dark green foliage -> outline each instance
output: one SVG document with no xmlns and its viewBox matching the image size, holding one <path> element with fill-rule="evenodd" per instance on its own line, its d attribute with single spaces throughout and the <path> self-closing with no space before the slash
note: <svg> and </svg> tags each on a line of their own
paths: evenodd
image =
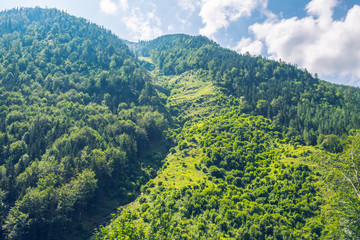
<svg viewBox="0 0 360 240">
<path fill-rule="evenodd" d="M 141 70 L 133 55 L 122 41 L 108 31 L 88 22 L 84 19 L 72 17 L 65 13 L 54 9 L 43 10 L 35 7 L 35 9 L 21 9 L 2 12 L 0 16 L 0 27 L 2 35 L 0 41 L 1 65 L 0 77 L 5 91 L 17 91 L 23 88 L 22 93 L 29 95 L 39 84 L 50 93 L 56 93 L 58 99 L 51 101 L 58 101 L 64 99 L 86 104 L 90 102 L 105 103 L 115 113 L 120 102 L 138 102 L 141 91 L 146 90 L 145 83 L 148 78 L 146 72 Z M 144 92 L 142 99 L 153 96 L 148 92 Z"/>
<path fill-rule="evenodd" d="M 326 150 L 333 153 L 338 153 L 342 151 L 342 146 L 341 142 L 337 136 L 332 134 L 327 136 L 326 136 L 322 142 L 322 144 L 321 144 L 324 148 Z"/>
<path fill-rule="evenodd" d="M 11 208 L 4 224 L 3 228 L 8 239 L 17 239 L 32 238 L 30 239 L 44 238 L 41 236 L 46 236 L 54 238 L 61 232 L 64 225 L 70 220 L 69 215 L 73 213 L 76 208 L 77 211 L 87 205 L 88 199 L 92 198 L 97 187 L 97 181 L 93 172 L 86 169 L 75 177 L 77 178 L 65 184 L 58 186 L 61 179 L 56 175 L 52 173 L 48 175 L 44 178 L 40 178 L 36 188 L 29 188 L 24 196 L 15 202 L 15 206 Z"/>
<path fill-rule="evenodd" d="M 118 206 L 107 207 L 107 201 L 116 199 L 116 204 L 123 204 L 133 200 L 140 188 L 150 177 L 150 167 L 157 169 L 162 161 L 154 154 L 159 154 L 157 150 L 166 151 L 167 145 L 162 132 L 167 128 L 167 121 L 163 114 L 164 109 L 146 71 L 141 68 L 135 57 L 124 43 L 108 31 L 88 22 L 84 19 L 76 18 L 55 9 L 24 9 L 20 8 L 0 13 L 0 180 L 0 223 L 2 227 L 0 238 L 15 239 L 60 239 L 69 238 L 68 233 L 78 230 L 72 237 L 87 238 L 95 226 L 93 223 L 85 225 L 93 216 L 99 207 L 107 209 L 98 216 L 103 217 Z M 152 163 L 144 165 L 149 159 Z M 159 149 L 156 144 L 164 145 Z M 150 152 L 151 147 L 156 149 Z"/>
</svg>

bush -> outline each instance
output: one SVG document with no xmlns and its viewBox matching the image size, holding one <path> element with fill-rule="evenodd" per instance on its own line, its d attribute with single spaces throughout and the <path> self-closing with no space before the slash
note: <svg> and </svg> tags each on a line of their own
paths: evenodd
<svg viewBox="0 0 360 240">
<path fill-rule="evenodd" d="M 225 170 L 223 169 L 219 169 L 219 168 L 215 166 L 211 166 L 209 170 L 210 175 L 217 178 L 224 178 L 225 172 Z"/>
</svg>

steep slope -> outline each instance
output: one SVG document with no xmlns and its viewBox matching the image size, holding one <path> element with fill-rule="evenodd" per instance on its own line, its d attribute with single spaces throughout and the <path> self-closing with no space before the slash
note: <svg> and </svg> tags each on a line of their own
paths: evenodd
<svg viewBox="0 0 360 240">
<path fill-rule="evenodd" d="M 86 21 L 57 10 L 36 8 L 32 9 L 16 9 L 0 13 L 0 113 L 0 207 L 1 239 L 83 239 L 89 237 L 93 228 L 104 222 L 104 218 L 118 206 L 125 205 L 108 227 L 100 227 L 95 238 L 114 239 L 315 239 L 354 238 L 358 236 L 359 202 L 340 171 L 354 180 L 352 157 L 359 147 L 360 137 L 353 129 L 360 129 L 359 89 L 327 83 L 294 66 L 258 57 L 236 54 L 201 36 L 174 35 L 164 36 L 149 42 L 125 43 L 108 31 Z"/>
<path fill-rule="evenodd" d="M 109 214 L 121 204 L 125 204 L 135 198 L 141 185 L 145 183 L 153 176 L 160 164 L 162 152 L 167 151 L 167 143 L 163 136 L 163 130 L 167 128 L 167 121 L 164 115 L 164 107 L 154 88 L 149 75 L 140 67 L 135 57 L 124 43 L 113 34 L 83 19 L 73 17 L 64 12 L 53 9 L 16 9 L 0 13 L 0 133 L 0 202 L 1 208 L 0 223 L 2 227 L 0 238 L 15 239 L 54 239 L 85 238 L 91 235 L 92 229 L 103 221 L 103 217 Z"/>
<path fill-rule="evenodd" d="M 152 41 L 128 44 L 142 62 L 157 78 L 157 84 L 168 89 L 167 105 L 177 126 L 168 133 L 176 143 L 170 152 L 156 178 L 142 187 L 142 195 L 132 204 L 120 209 L 118 214 L 108 226 L 99 228 L 96 235 L 98 239 L 134 238 L 141 239 L 315 239 L 356 238 L 358 229 L 355 218 L 359 216 L 359 201 L 355 199 L 350 184 L 345 181 L 339 169 L 352 176 L 352 165 L 348 158 L 347 134 L 354 135 L 353 129 L 358 129 L 360 112 L 357 103 L 360 92 L 358 88 L 334 85 L 320 80 L 295 66 L 247 55 L 241 55 L 221 47 L 203 37 L 192 37 L 184 35 L 172 35 L 158 38 Z"/>
<path fill-rule="evenodd" d="M 224 94 L 243 99 L 246 103 L 245 109 L 247 113 L 255 115 L 262 115 L 273 120 L 278 127 L 288 131 L 288 138 L 303 144 L 315 145 L 324 140 L 322 135 L 335 134 L 340 136 L 352 129 L 358 129 L 360 125 L 359 113 L 360 108 L 358 103 L 360 99 L 360 92 L 358 88 L 337 85 L 328 83 L 310 75 L 306 70 L 300 70 L 295 66 L 287 64 L 283 62 L 271 61 L 265 58 L 238 54 L 233 51 L 223 48 L 204 37 L 198 36 L 194 37 L 183 35 L 171 35 L 161 37 L 149 42 L 142 42 L 130 46 L 136 54 L 140 56 L 150 57 L 160 75 L 177 75 L 190 70 L 204 70 L 214 84 L 223 89 Z"/>
<path fill-rule="evenodd" d="M 141 239 L 284 239 L 317 239 L 324 236 L 334 236 L 332 226 L 338 222 L 337 216 L 327 220 L 321 211 L 331 205 L 322 196 L 322 175 L 305 161 L 313 149 L 296 149 L 285 142 L 281 133 L 276 131 L 275 125 L 270 120 L 263 117 L 242 114 L 242 103 L 233 98 L 225 96 L 207 81 L 203 81 L 204 75 L 200 72 L 188 72 L 170 79 L 169 84 L 176 83 L 171 92 L 168 102 L 174 108 L 181 109 L 181 121 L 186 119 L 186 123 L 171 133 L 177 144 L 170 152 L 162 169 L 158 172 L 158 176 L 142 187 L 142 195 L 136 202 L 120 211 L 118 216 L 108 227 L 100 228 L 97 234 L 98 239 L 134 238 Z M 201 90 L 205 82 L 207 92 Z"/>
<path fill-rule="evenodd" d="M 7 90 L 17 90 L 23 84 L 30 87 L 31 80 L 40 84 L 49 92 L 58 94 L 66 92 L 72 89 L 89 95 L 85 103 L 89 103 L 89 96 L 93 102 L 100 103 L 105 99 L 112 111 L 116 111 L 117 104 L 123 101 L 128 102 L 138 102 L 140 93 L 144 88 L 147 77 L 145 72 L 140 70 L 132 54 L 124 43 L 108 31 L 88 22 L 84 19 L 75 18 L 65 13 L 52 9 L 43 10 L 39 9 L 20 9 L 2 12 L 0 19 L 1 23 L 0 28 L 3 34 L 1 41 L 2 70 L 1 75 L 3 87 Z M 106 94 L 111 96 L 104 99 Z"/>
</svg>

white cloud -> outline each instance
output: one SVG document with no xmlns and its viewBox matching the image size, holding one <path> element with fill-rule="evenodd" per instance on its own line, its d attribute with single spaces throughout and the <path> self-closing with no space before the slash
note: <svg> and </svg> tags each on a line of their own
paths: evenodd
<svg viewBox="0 0 360 240">
<path fill-rule="evenodd" d="M 267 0 L 202 0 L 200 14 L 198 15 L 202 18 L 202 22 L 206 25 L 200 29 L 200 34 L 211 37 L 220 29 L 228 27 L 229 23 L 237 20 L 241 17 L 251 17 L 251 12 L 257 8 L 265 9 L 267 5 Z"/>
<path fill-rule="evenodd" d="M 177 0 L 178 4 L 182 10 L 187 11 L 188 11 L 190 15 L 196 10 L 196 8 L 200 6 L 201 2 L 200 0 Z"/>
<path fill-rule="evenodd" d="M 169 25 L 167 29 L 169 33 L 170 32 L 172 32 L 176 29 L 175 28 L 173 25 Z"/>
<path fill-rule="evenodd" d="M 303 68 L 307 68 L 310 72 L 319 73 L 321 77 L 335 75 L 342 76 L 355 81 L 354 79 L 360 80 L 360 6 L 354 5 L 347 13 L 346 17 L 341 20 L 333 20 L 332 16 L 333 10 L 337 3 L 337 0 L 312 0 L 306 7 L 308 16 L 301 18 L 293 18 L 278 20 L 273 19 L 260 23 L 254 24 L 248 28 L 254 35 L 253 41 L 246 40 L 241 40 L 238 45 L 238 51 L 242 53 L 244 47 L 255 45 L 260 41 L 266 45 L 267 52 L 272 59 L 279 59 L 296 64 Z"/>
<path fill-rule="evenodd" d="M 161 22 L 160 18 L 155 15 L 155 9 L 151 12 L 146 13 L 142 13 L 139 8 L 134 8 L 131 12 L 130 16 L 122 18 L 122 20 L 126 26 L 126 28 L 130 31 L 132 36 L 133 36 L 131 40 L 135 41 L 140 40 L 150 40 L 163 34 L 163 33 L 160 27 L 161 27 Z"/>
<path fill-rule="evenodd" d="M 129 8 L 128 4 L 128 0 L 119 0 L 119 4 L 121 9 L 123 10 L 127 10 Z"/>
<path fill-rule="evenodd" d="M 110 0 L 100 0 L 100 7 L 101 11 L 107 14 L 115 14 L 117 10 L 117 5 L 113 2 Z"/>
<path fill-rule="evenodd" d="M 253 41 L 249 38 L 242 38 L 241 40 L 234 49 L 235 50 L 238 52 L 243 54 L 248 52 L 249 53 L 253 55 L 260 55 L 262 51 L 263 46 L 262 42 L 257 40 Z"/>
<path fill-rule="evenodd" d="M 333 12 L 333 8 L 338 4 L 337 0 L 312 0 L 306 7 L 307 12 L 312 15 L 317 16 L 322 19 L 331 20 Z"/>
<path fill-rule="evenodd" d="M 177 20 L 182 23 L 182 27 L 191 27 L 193 23 L 193 22 L 188 19 L 194 14 L 194 12 L 198 10 L 201 5 L 201 0 L 177 0 L 177 1 L 179 8 L 180 11 L 177 12 L 176 15 Z"/>
</svg>

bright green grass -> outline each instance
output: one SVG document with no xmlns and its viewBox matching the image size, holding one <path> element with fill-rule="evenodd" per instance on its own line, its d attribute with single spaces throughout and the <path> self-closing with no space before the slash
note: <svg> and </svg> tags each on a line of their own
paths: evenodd
<svg viewBox="0 0 360 240">
<path fill-rule="evenodd" d="M 153 62 L 151 58 L 149 57 L 143 57 L 142 56 L 138 57 L 139 60 L 148 62 L 152 64 L 153 64 Z"/>
<path fill-rule="evenodd" d="M 191 149 L 189 150 L 185 150 L 168 155 L 166 159 L 166 168 L 160 172 L 154 180 L 155 183 L 162 182 L 164 187 L 173 187 L 179 189 L 185 186 L 194 184 L 198 182 L 202 181 L 206 179 L 206 175 L 201 171 L 195 168 L 195 165 L 200 165 L 199 149 Z"/>
<path fill-rule="evenodd" d="M 183 117 L 187 119 L 192 119 L 197 116 L 200 120 L 205 115 L 212 113 L 215 109 L 215 103 L 219 94 L 219 90 L 214 86 L 212 82 L 201 80 L 199 73 L 187 72 L 181 75 L 170 78 L 162 78 L 161 81 L 172 89 L 168 98 L 168 108 L 179 107 L 186 108 L 184 112 Z M 182 150 L 176 147 L 176 152 L 168 154 L 165 160 L 165 166 L 158 174 L 154 181 L 157 185 L 161 181 L 162 186 L 180 189 L 185 186 L 195 184 L 201 181 L 206 181 L 206 174 L 202 171 L 201 160 L 202 153 L 200 147 L 193 143 L 188 143 L 189 147 Z M 196 124 L 204 124 L 200 122 Z"/>
<path fill-rule="evenodd" d="M 188 125 L 202 127 L 207 124 L 209 117 L 220 112 L 221 108 L 221 104 L 219 104 L 224 96 L 216 86 L 210 81 L 203 81 L 199 73 L 193 72 L 187 72 L 179 76 L 170 76 L 158 78 L 158 85 L 172 89 L 167 99 L 167 105 L 170 109 L 174 107 L 179 108 L 183 119 L 187 120 L 186 126 L 182 126 L 184 130 L 189 129 Z M 181 137 L 177 139 L 177 145 L 172 152 L 166 156 L 163 167 L 158 172 L 156 178 L 151 181 L 155 188 L 150 188 L 151 191 L 170 192 L 174 189 L 181 189 L 187 186 L 195 185 L 201 182 L 206 182 L 207 185 L 213 185 L 212 181 L 208 180 L 207 176 L 203 171 L 204 166 L 200 163 L 203 156 L 202 148 L 196 143 L 201 137 L 198 133 L 193 133 L 194 142 L 189 142 Z M 307 165 L 315 171 L 321 172 L 317 175 L 313 175 L 317 180 L 316 186 L 321 190 L 321 196 L 326 202 L 322 207 L 322 214 L 318 216 L 324 222 L 328 222 L 328 219 L 333 219 L 333 222 L 327 224 L 328 231 L 336 231 L 338 223 L 334 216 L 333 199 L 337 197 L 332 189 L 328 187 L 322 177 L 328 174 L 324 170 L 314 159 L 318 159 L 323 153 L 323 151 L 313 146 L 295 146 L 280 140 L 272 143 L 274 149 L 279 157 L 279 161 L 275 161 L 268 166 L 272 169 L 268 176 L 275 179 L 279 164 L 284 164 L 287 166 L 297 166 L 301 164 Z M 133 211 L 137 211 L 140 207 L 139 199 L 123 208 Z M 185 140 L 188 146 L 180 150 L 179 145 Z M 177 135 L 180 136 L 187 133 L 179 129 Z M 150 202 L 149 195 L 141 195 Z"/>
</svg>

